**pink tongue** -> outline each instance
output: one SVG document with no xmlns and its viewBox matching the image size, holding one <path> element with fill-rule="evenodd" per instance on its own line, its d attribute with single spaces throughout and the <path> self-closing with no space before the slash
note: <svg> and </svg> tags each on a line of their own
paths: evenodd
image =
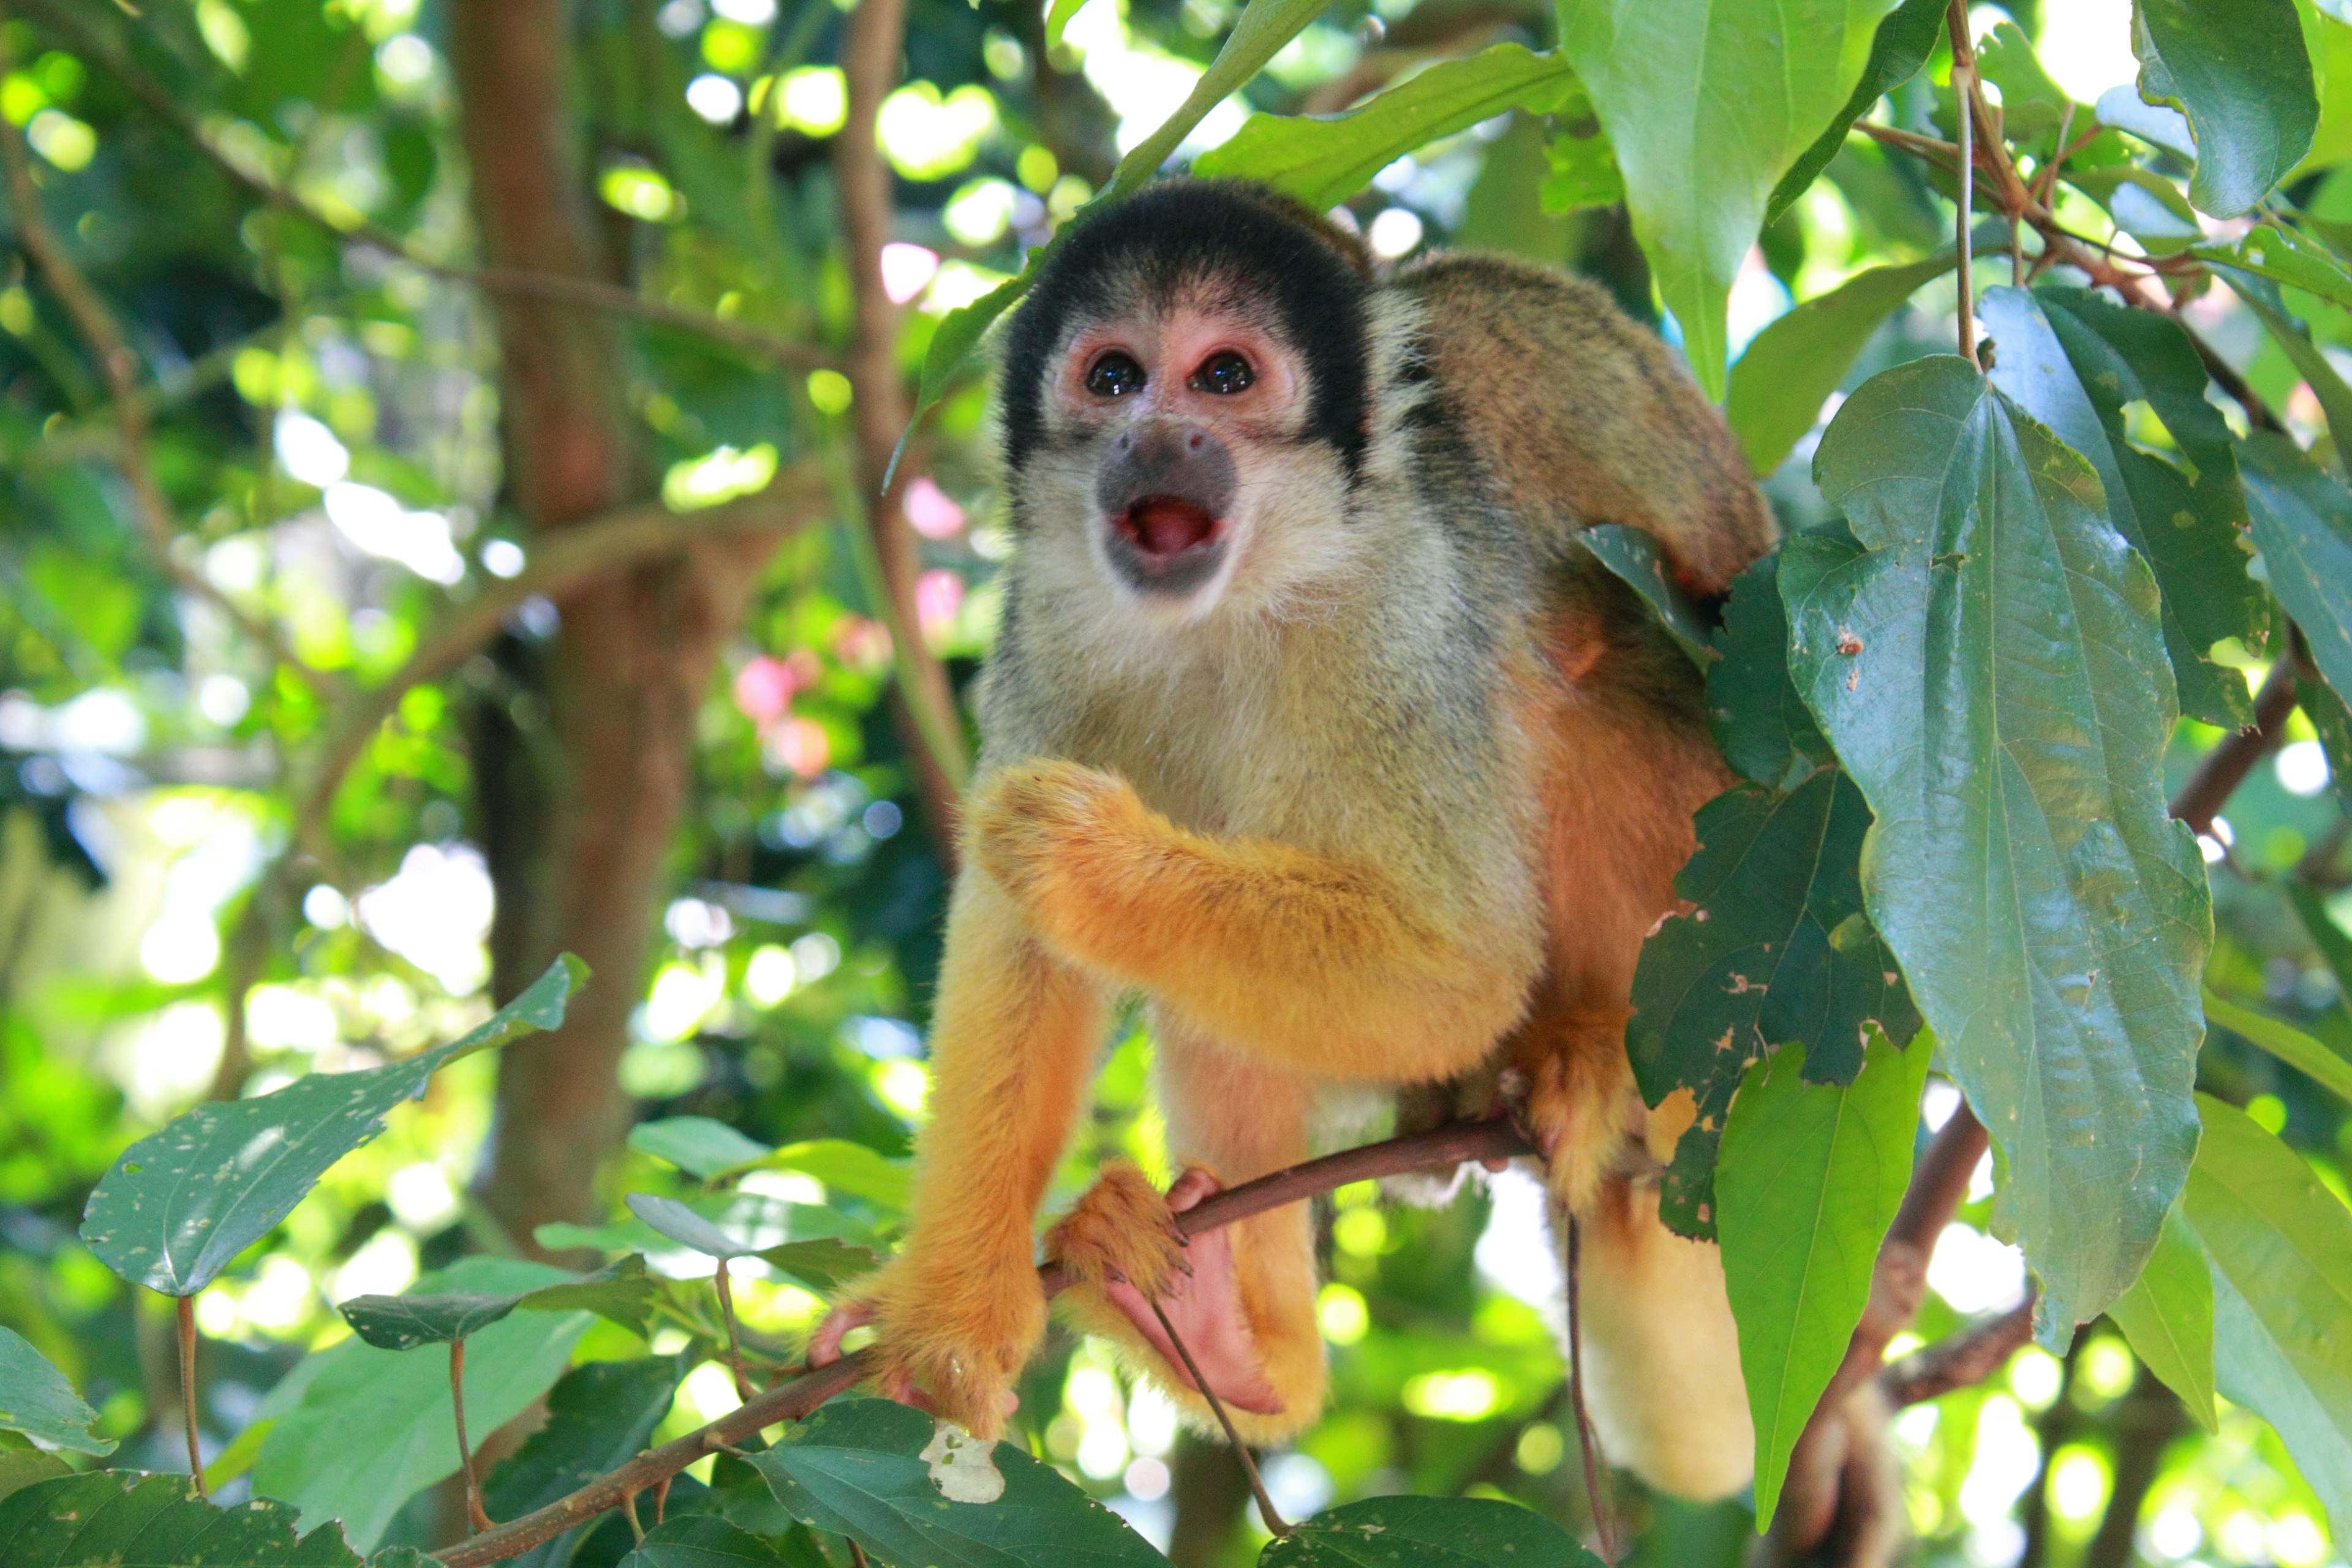
<svg viewBox="0 0 2352 1568">
<path fill-rule="evenodd" d="M 1199 507 L 1180 500 L 1155 498 L 1137 503 L 1128 510 L 1125 520 L 1129 532 L 1141 550 L 1153 555 L 1171 555 L 1206 541 L 1214 528 L 1214 519 Z"/>
</svg>

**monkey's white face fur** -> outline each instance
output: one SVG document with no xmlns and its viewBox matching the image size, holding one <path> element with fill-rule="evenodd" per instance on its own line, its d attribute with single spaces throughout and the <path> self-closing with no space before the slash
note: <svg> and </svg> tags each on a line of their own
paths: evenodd
<svg viewBox="0 0 2352 1568">
<path fill-rule="evenodd" d="M 1341 453 L 1307 433 L 1314 391 L 1307 361 L 1266 311 L 1230 289 L 1202 282 L 1167 299 L 1073 322 L 1052 363 L 1042 405 L 1045 436 L 1018 483 L 1027 519 L 1030 580 L 1064 608 L 1103 619 L 1101 647 L 1135 650 L 1138 622 L 1166 631 L 1310 612 L 1365 566 L 1370 540 L 1349 518 L 1364 474 L 1350 475 Z M 1371 466 L 1388 456 L 1377 440 L 1363 460 Z"/>
</svg>

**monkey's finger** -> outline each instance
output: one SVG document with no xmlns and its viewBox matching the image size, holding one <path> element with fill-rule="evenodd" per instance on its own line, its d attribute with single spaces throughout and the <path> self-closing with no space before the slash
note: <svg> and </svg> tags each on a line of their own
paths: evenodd
<svg viewBox="0 0 2352 1568">
<path fill-rule="evenodd" d="M 840 1342 L 849 1331 L 871 1323 L 876 1310 L 869 1302 L 850 1302 L 835 1307 L 819 1325 L 809 1343 L 806 1360 L 811 1367 L 823 1367 L 840 1360 Z"/>
</svg>

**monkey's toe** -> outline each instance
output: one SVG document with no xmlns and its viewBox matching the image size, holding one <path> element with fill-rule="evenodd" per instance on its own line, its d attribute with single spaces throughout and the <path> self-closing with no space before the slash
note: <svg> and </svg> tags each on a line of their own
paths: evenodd
<svg viewBox="0 0 2352 1568">
<path fill-rule="evenodd" d="M 1152 1298 L 1166 1295 L 1190 1267 L 1184 1258 L 1185 1244 L 1168 1199 L 1137 1166 L 1122 1162 L 1108 1165 L 1076 1206 L 1047 1232 L 1045 1251 L 1048 1260 L 1062 1267 L 1076 1283 L 1098 1286 L 1123 1280 Z"/>
</svg>

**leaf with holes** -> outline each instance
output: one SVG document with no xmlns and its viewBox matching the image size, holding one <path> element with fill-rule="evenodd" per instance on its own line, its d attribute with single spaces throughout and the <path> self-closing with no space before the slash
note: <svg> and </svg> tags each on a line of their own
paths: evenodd
<svg viewBox="0 0 2352 1568">
<path fill-rule="evenodd" d="M 220 1509 L 199 1499 L 188 1476 L 98 1470 L 37 1483 L 0 1500 L 0 1561 L 12 1568 L 185 1568 L 197 1564 L 221 1564 L 225 1568 L 360 1568 L 360 1560 L 332 1524 L 321 1523 L 298 1538 L 293 1510 L 280 1502 L 258 1500 Z"/>
<path fill-rule="evenodd" d="M 1787 621 L 1778 585 L 1779 552 L 1761 557 L 1733 580 L 1716 645 L 1720 657 L 1706 671 L 1706 703 L 1711 731 L 1727 761 L 1741 776 L 1773 788 L 1793 787 L 1811 767 L 1834 763 L 1834 756 L 1789 678 L 1787 658 Z"/>
<path fill-rule="evenodd" d="M 1651 0 L 1580 0 L 1560 7 L 1560 47 L 1588 90 L 1622 171 L 1633 222 L 1665 303 L 1680 325 L 1690 368 L 1711 399 L 1723 396 L 1727 350 L 1726 310 L 1729 288 L 1761 230 L 1769 199 L 1782 177 L 1834 122 L 1864 76 L 1881 21 L 1895 0 L 1704 0 L 1668 5 Z"/>
<path fill-rule="evenodd" d="M 1748 1067 L 1778 1045 L 1804 1044 L 1806 1071 L 1814 1082 L 1851 1082 L 1874 1030 L 1907 1044 L 1919 1023 L 1894 962 L 1864 916 L 1857 864 L 1872 819 L 1861 793 L 1841 772 L 1823 769 L 1785 796 L 1754 785 L 1740 785 L 1702 806 L 1695 820 L 1700 847 L 1676 878 L 1675 891 L 1692 909 L 1666 918 L 1643 945 L 1634 983 L 1626 1047 L 1644 1099 L 1654 1105 L 1687 1091 L 1694 1119 L 1681 1137 L 1661 1195 L 1661 1216 L 1681 1234 L 1713 1236 L 1712 1184 L 1725 1116 Z"/>
<path fill-rule="evenodd" d="M 1601 1568 L 1601 1562 L 1549 1519 L 1525 1507 L 1487 1499 L 1394 1496 L 1372 1499 L 1328 1510 L 1268 1543 L 1259 1560 L 1259 1568 L 1493 1568 L 1499 1563 L 1547 1568 Z"/>
<path fill-rule="evenodd" d="M 2318 107 L 2312 70 L 2293 0 L 2233 0 L 2220 5 L 2199 0 L 2134 0 L 2132 45 L 2140 63 L 2139 89 L 2144 100 L 2175 106 L 2188 118 L 2196 144 L 2196 163 L 2189 195 L 2193 205 L 2215 217 L 2233 217 L 2252 208 L 2301 160 L 2318 124 Z"/>
<path fill-rule="evenodd" d="M 2203 1246 L 2176 1206 L 2167 1214 L 2158 1244 L 2138 1280 L 2109 1307 L 2108 1314 L 2144 1364 L 2180 1398 L 2190 1414 L 2208 1434 L 2219 1430 L 2214 1394 L 2214 1298 L 2210 1262 Z"/>
<path fill-rule="evenodd" d="M 380 1068 L 343 1073 L 313 1072 L 270 1094 L 199 1106 L 130 1148 L 110 1167 L 89 1199 L 79 1234 L 94 1253 L 122 1278 L 171 1296 L 186 1297 L 202 1289 L 246 1247 L 268 1234 L 339 1159 L 379 1134 L 393 1107 L 421 1095 L 431 1074 L 457 1059 L 562 1024 L 566 1002 L 587 976 L 586 965 L 568 954 L 482 1026 L 456 1041 Z"/>
<path fill-rule="evenodd" d="M 0 1430 L 20 1432 L 49 1447 L 100 1456 L 110 1454 L 117 1446 L 114 1440 L 94 1436 L 90 1430 L 99 1415 L 82 1401 L 66 1376 L 26 1341 L 5 1326 L 0 1326 Z"/>
<path fill-rule="evenodd" d="M 991 1457 L 1004 1483 L 999 1500 L 987 1503 L 952 1501 L 942 1495 L 925 1454 L 936 1433 L 931 1418 L 886 1399 L 836 1398 L 787 1433 L 773 1447 L 747 1456 L 786 1510 L 815 1530 L 848 1535 L 886 1562 L 1001 1568 L 1165 1568 L 1166 1560 L 1121 1520 L 1051 1468 L 1008 1444 L 997 1443 Z"/>
<path fill-rule="evenodd" d="M 1794 1044 L 1750 1069 L 1729 1110 L 1715 1178 L 1719 1242 L 1727 1292 L 1734 1314 L 1756 1442 L 1755 1495 L 1759 1531 L 1769 1523 L 1795 1445 L 1844 1355 L 1868 1299 L 1879 1246 L 1900 1206 L 1912 1173 L 1919 1100 L 1933 1047 L 1922 1037 L 1903 1052 L 1878 1036 L 1850 1086 L 1805 1082 L 1803 1047 Z"/>
<path fill-rule="evenodd" d="M 2164 637 L 2184 713 L 2219 727 L 2237 728 L 2252 718 L 2244 679 L 2236 669 L 2212 663 L 2208 651 L 2225 637 L 2259 648 L 2268 630 L 2267 597 L 2247 574 L 2247 505 L 2238 475 L 2236 437 L 2204 394 L 2209 374 L 2179 324 L 2162 315 L 2114 303 L 2084 289 L 1988 289 L 1979 310 L 1998 351 L 1991 379 L 2002 393 L 2091 462 L 2102 484 L 2108 519 L 2150 565 L 2162 595 Z M 2134 443 L 2127 431 L 2126 405 L 2145 401 L 2178 447 L 2178 457 L 2159 456 Z"/>
<path fill-rule="evenodd" d="M 2190 833 L 2168 816 L 2160 763 L 2177 716 L 2153 574 L 2105 519 L 2095 473 L 1960 358 L 1934 355 L 1881 374 L 1849 398 L 1824 438 L 1815 466 L 1825 500 L 1844 509 L 1861 550 L 1811 533 L 1785 545 L 1780 581 L 1791 622 L 1791 675 L 1876 816 L 1861 878 L 1869 916 L 1894 952 L 1942 1053 L 2006 1160 L 1991 1222 L 2002 1238 L 2020 1240 L 2042 1283 L 2037 1331 L 2058 1346 L 2137 1279 L 2188 1169 L 2198 1134 L 2190 1088 L 2203 1025 L 2197 990 L 2212 931 L 2207 877 Z"/>
</svg>

